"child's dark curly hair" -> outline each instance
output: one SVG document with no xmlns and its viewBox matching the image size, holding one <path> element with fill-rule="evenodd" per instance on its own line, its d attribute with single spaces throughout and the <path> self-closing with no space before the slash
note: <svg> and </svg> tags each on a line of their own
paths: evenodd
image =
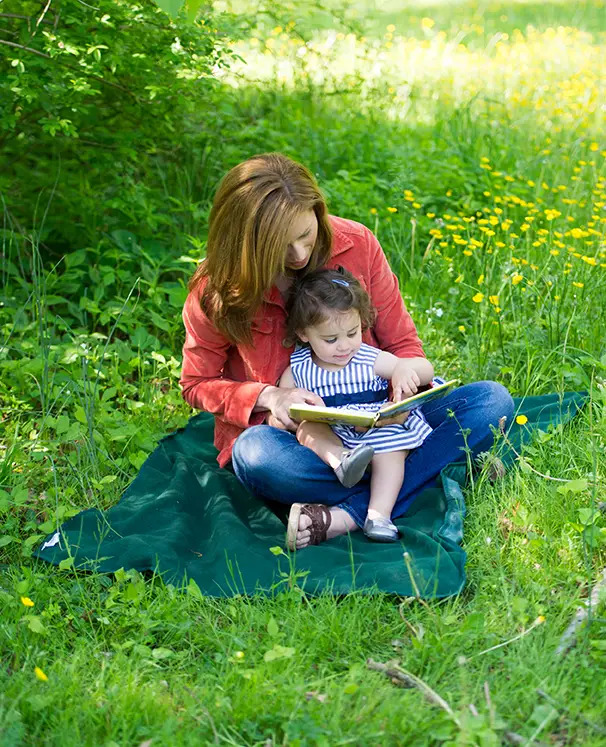
<svg viewBox="0 0 606 747">
<path fill-rule="evenodd" d="M 322 322 L 334 311 L 343 312 L 357 310 L 360 316 L 362 330 L 370 328 L 375 321 L 375 312 L 367 293 L 356 278 L 343 267 L 336 269 L 320 269 L 313 271 L 299 279 L 293 284 L 287 303 L 287 326 L 284 344 L 289 347 L 299 340 L 297 332 Z"/>
</svg>

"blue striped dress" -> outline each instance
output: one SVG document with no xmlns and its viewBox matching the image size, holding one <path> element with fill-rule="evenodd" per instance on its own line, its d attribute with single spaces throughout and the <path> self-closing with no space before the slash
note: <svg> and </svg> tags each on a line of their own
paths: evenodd
<svg viewBox="0 0 606 747">
<path fill-rule="evenodd" d="M 380 351 L 362 342 L 360 349 L 347 365 L 337 371 L 327 371 L 313 362 L 311 349 L 307 347 L 298 348 L 291 356 L 290 360 L 295 386 L 314 392 L 323 398 L 328 406 L 339 395 L 345 395 L 345 399 L 352 399 L 347 404 L 335 406 L 371 412 L 375 412 L 388 402 L 387 395 L 388 382 L 376 374 L 374 368 L 376 359 Z M 339 437 L 346 448 L 353 448 L 361 443 L 371 444 L 378 453 L 418 448 L 432 431 L 419 407 L 411 412 L 404 424 L 384 426 L 361 433 L 356 432 L 353 426 L 338 424 L 331 425 L 332 429 Z M 361 403 L 355 403 L 355 394 L 360 394 L 365 401 Z M 367 401 L 375 397 L 378 401 Z"/>
</svg>

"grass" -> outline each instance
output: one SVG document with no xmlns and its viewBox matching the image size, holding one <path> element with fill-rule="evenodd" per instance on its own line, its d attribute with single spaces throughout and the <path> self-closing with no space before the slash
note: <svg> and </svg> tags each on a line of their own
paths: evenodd
<svg viewBox="0 0 606 747">
<path fill-rule="evenodd" d="M 602 3 L 483 5 L 463 3 L 406 7 L 357 3 L 358 35 L 306 6 L 265 15 L 253 40 L 237 48 L 249 64 L 225 76 L 219 107 L 242 124 L 218 135 L 211 154 L 193 151 L 178 177 L 166 162 L 141 175 L 142 213 L 164 217 L 154 237 L 126 216 L 123 229 L 91 236 L 63 256 L 50 256 L 32 235 L 3 229 L 0 280 L 2 447 L 0 454 L 0 607 L 0 743 L 7 744 L 313 744 L 499 744 L 515 731 L 528 743 L 604 745 L 606 735 L 586 722 L 603 723 L 606 635 L 600 609 L 566 658 L 555 656 L 559 638 L 605 561 L 605 522 L 597 510 L 605 478 L 606 256 L 604 241 L 606 190 L 602 61 L 606 39 Z M 128 571 L 102 577 L 59 570 L 31 560 L 31 550 L 56 523 L 84 508 L 113 505 L 162 434 L 184 424 L 189 415 L 177 387 L 181 338 L 180 310 L 188 277 L 203 249 L 209 196 L 219 174 L 252 153 L 280 149 L 308 164 L 319 178 L 333 212 L 362 221 L 376 231 L 398 276 L 406 300 L 436 371 L 468 381 L 486 377 L 502 381 L 516 395 L 590 389 L 592 402 L 570 425 L 540 434 L 502 483 L 469 489 L 465 544 L 470 581 L 460 597 L 424 605 L 379 594 L 308 598 L 296 589 L 267 598 L 205 599 Z M 427 702 L 417 689 L 400 689 L 365 664 L 369 657 L 382 662 L 394 659 L 437 691 L 453 709 L 454 717 Z M 151 188 L 159 183 L 173 199 L 168 208 Z"/>
</svg>

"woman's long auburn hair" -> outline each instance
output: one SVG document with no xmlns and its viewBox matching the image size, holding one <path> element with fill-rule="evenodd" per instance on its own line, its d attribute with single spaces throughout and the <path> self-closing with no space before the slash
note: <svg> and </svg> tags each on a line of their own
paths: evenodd
<svg viewBox="0 0 606 747">
<path fill-rule="evenodd" d="M 279 153 L 268 153 L 254 156 L 233 168 L 223 178 L 216 193 L 210 215 L 206 258 L 200 265 L 188 284 L 191 292 L 207 279 L 201 298 L 202 309 L 220 332 L 234 344 L 251 342 L 251 321 L 279 274 L 285 272 L 288 232 L 293 222 L 301 213 L 314 210 L 318 223 L 318 236 L 308 264 L 301 273 L 307 273 L 325 264 L 331 255 L 332 233 L 325 201 L 310 171 L 302 165 Z"/>
</svg>

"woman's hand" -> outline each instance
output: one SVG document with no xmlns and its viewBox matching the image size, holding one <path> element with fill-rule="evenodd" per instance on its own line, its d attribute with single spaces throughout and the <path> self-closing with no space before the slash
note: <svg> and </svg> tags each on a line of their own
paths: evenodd
<svg viewBox="0 0 606 747">
<path fill-rule="evenodd" d="M 295 432 L 299 424 L 290 418 L 289 409 L 291 405 L 303 403 L 318 406 L 324 406 L 323 400 L 316 394 L 301 388 L 283 388 L 268 386 L 260 393 L 257 403 L 257 408 L 268 410 L 265 420 L 268 425 Z"/>
<path fill-rule="evenodd" d="M 391 380 L 393 395 L 393 401 L 398 402 L 406 398 L 413 396 L 417 392 L 421 382 L 419 375 L 409 360 L 405 359 L 400 359 L 394 369 Z"/>
</svg>

